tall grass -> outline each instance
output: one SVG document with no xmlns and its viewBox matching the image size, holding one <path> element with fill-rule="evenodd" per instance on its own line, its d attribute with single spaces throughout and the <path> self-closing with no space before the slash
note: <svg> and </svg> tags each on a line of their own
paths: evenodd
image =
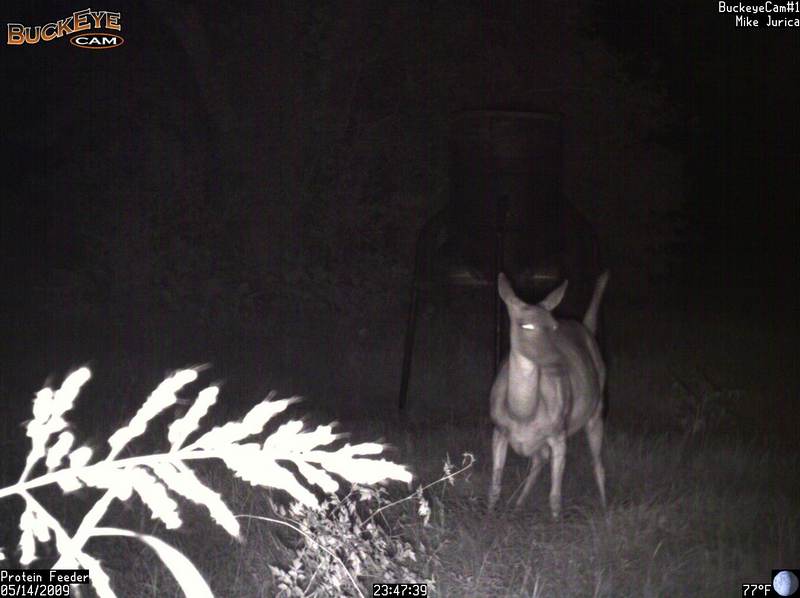
<svg viewBox="0 0 800 598">
<path fill-rule="evenodd" d="M 539 597 L 738 596 L 741 583 L 768 583 L 772 567 L 791 567 L 800 560 L 800 507 L 797 502 L 798 484 L 791 474 L 800 468 L 800 454 L 779 452 L 760 443 L 668 433 L 644 435 L 610 426 L 605 452 L 608 469 L 609 510 L 598 507 L 586 440 L 577 437 L 569 444 L 570 459 L 565 481 L 563 522 L 551 523 L 547 510 L 547 479 L 540 480 L 524 508 L 518 512 L 506 508 L 491 516 L 486 514 L 486 494 L 490 476 L 488 438 L 481 438 L 486 447 L 477 446 L 478 430 L 443 428 L 439 437 L 441 443 L 476 448 L 479 466 L 470 480 L 460 482 L 444 500 L 432 500 L 431 524 L 424 532 L 428 542 L 438 547 L 437 591 L 439 596 L 477 598 L 482 596 Z M 515 486 L 524 480 L 527 465 L 523 459 L 509 457 L 508 485 L 501 500 L 509 500 Z M 437 450 L 432 446 L 429 455 L 416 454 L 420 464 L 432 458 Z M 410 430 L 399 435 L 421 433 Z"/>
<path fill-rule="evenodd" d="M 321 499 L 319 508 L 270 504 L 251 475 L 240 475 L 221 458 L 183 459 L 200 440 L 212 432 L 196 428 L 180 441 L 189 423 L 168 432 L 165 451 L 140 455 L 131 450 L 156 434 L 155 415 L 143 415 L 150 436 L 132 438 L 110 463 L 88 457 L 76 440 L 62 437 L 54 397 L 59 391 L 42 391 L 48 402 L 34 406 L 34 431 L 50 425 L 44 452 L 13 489 L 0 492 L 40 499 L 48 482 L 61 499 L 59 484 L 83 485 L 70 496 L 79 507 L 88 494 L 92 472 L 143 469 L 153 478 L 126 481 L 157 519 L 139 519 L 135 509 L 103 511 L 141 543 L 156 535 L 191 558 L 211 586 L 230 598 L 287 595 L 366 595 L 369 581 L 428 581 L 431 594 L 440 596 L 583 597 L 739 595 L 741 583 L 766 583 L 772 567 L 794 567 L 800 560 L 800 485 L 795 474 L 800 465 L 796 444 L 796 368 L 791 368 L 794 321 L 757 319 L 750 311 L 710 314 L 692 310 L 637 312 L 626 310 L 609 316 L 610 406 L 604 456 L 607 467 L 609 510 L 599 509 L 588 452 L 582 434 L 569 441 L 563 522 L 552 523 L 547 515 L 547 472 L 521 511 L 486 515 L 491 426 L 485 400 L 479 409 L 459 404 L 459 416 L 437 426 L 424 418 L 408 423 L 382 412 L 381 419 L 353 421 L 346 427 L 360 438 L 386 438 L 422 480 L 438 478 L 444 454 L 475 453 L 476 466 L 451 483 L 425 488 L 397 505 L 400 491 L 346 487 L 334 498 Z M 84 513 L 61 534 L 53 523 L 60 505 L 46 511 L 26 498 L 23 534 L 41 562 L 53 563 L 64 555 L 49 556 L 40 537 L 77 554 L 99 559 L 115 590 L 134 596 L 177 596 L 181 589 L 161 565 L 158 546 L 136 554 L 114 536 L 91 536 L 91 543 L 73 547 Z M 322 460 L 309 461 L 308 454 L 336 452 L 329 443 L 296 451 L 266 440 L 282 428 L 286 440 L 313 433 L 272 423 L 257 437 L 244 437 L 231 444 L 255 446 L 250 450 L 285 473 L 274 478 L 291 489 L 301 485 L 317 499 L 324 493 L 296 464 L 323 471 Z M 223 527 L 233 523 L 221 509 L 213 516 L 204 501 L 181 501 L 180 509 L 160 507 L 151 486 L 160 485 L 172 500 L 180 494 L 161 474 L 170 467 L 190 467 L 200 483 L 221 493 L 239 525 L 239 542 Z M 524 478 L 527 461 L 509 454 L 504 500 Z M 256 416 L 220 426 L 235 435 L 276 407 L 257 406 Z M 178 530 L 164 529 L 176 514 L 182 523 Z M 371 462 L 378 453 L 349 456 Z M 346 475 L 309 473 L 341 481 Z M 23 552 L 6 548 L 3 553 L 10 559 Z M 130 433 L 119 433 L 115 442 L 119 445 Z M 213 553 L 205 545 L 223 547 Z M 92 530 L 103 533 L 100 521 Z"/>
</svg>

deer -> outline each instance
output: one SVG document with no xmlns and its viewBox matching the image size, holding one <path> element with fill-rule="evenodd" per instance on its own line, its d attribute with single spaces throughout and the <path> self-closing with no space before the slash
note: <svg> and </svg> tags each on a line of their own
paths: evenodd
<svg viewBox="0 0 800 598">
<path fill-rule="evenodd" d="M 494 426 L 492 440 L 493 467 L 488 499 L 489 511 L 494 509 L 500 494 L 502 476 L 509 444 L 517 454 L 530 458 L 530 468 L 521 493 L 516 501 L 515 508 L 520 508 L 531 490 L 544 464 L 550 459 L 551 465 L 550 511 L 554 521 L 560 517 L 562 480 L 565 468 L 567 438 L 581 429 L 585 430 L 592 459 L 594 475 L 603 508 L 606 508 L 605 471 L 601 456 L 604 432 L 603 397 L 606 379 L 606 368 L 596 340 L 598 311 L 609 277 L 607 270 L 598 277 L 590 304 L 582 321 L 556 319 L 552 313 L 562 300 L 568 284 L 566 280 L 537 304 L 529 304 L 519 299 L 503 272 L 498 275 L 498 292 L 507 309 L 510 326 L 510 348 L 508 356 L 503 360 L 490 392 L 490 413 Z"/>
</svg>

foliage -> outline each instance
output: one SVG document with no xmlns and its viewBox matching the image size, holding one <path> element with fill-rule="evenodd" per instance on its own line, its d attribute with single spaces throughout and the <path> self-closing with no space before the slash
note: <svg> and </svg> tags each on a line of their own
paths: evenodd
<svg viewBox="0 0 800 598">
<path fill-rule="evenodd" d="M 402 499 L 390 503 L 386 489 L 354 485 L 348 495 L 341 499 L 332 496 L 317 510 L 310 510 L 299 504 L 276 508 L 285 521 L 270 520 L 287 526 L 301 534 L 302 542 L 288 568 L 271 567 L 282 596 L 364 596 L 370 583 L 426 583 L 430 592 L 437 588 L 431 569 L 438 564 L 438 558 L 421 539 L 412 543 L 405 534 L 396 532 L 394 527 L 404 528 L 401 517 L 391 523 L 382 513 L 405 502 L 416 504 L 416 516 L 421 518 L 423 527 L 428 527 L 432 513 L 430 504 L 425 494 L 432 487 L 445 482 L 453 486 L 455 478 L 472 468 L 475 458 L 471 453 L 465 453 L 460 467 L 456 470 L 448 457 L 444 465 L 444 476 L 424 486 Z"/>
<path fill-rule="evenodd" d="M 371 582 L 426 583 L 431 590 L 435 585 L 433 577 L 427 572 L 429 556 L 423 543 L 414 548 L 407 540 L 392 534 L 368 514 L 386 503 L 386 491 L 380 488 L 354 487 L 348 496 L 342 500 L 332 497 L 323 502 L 321 509 L 309 509 L 297 503 L 289 508 L 279 507 L 280 516 L 295 522 L 305 539 L 288 568 L 271 567 L 280 591 L 279 596 L 307 596 L 314 597 L 363 595 L 349 580 L 351 575 L 360 581 L 361 591 L 366 593 Z"/>
<path fill-rule="evenodd" d="M 85 551 L 86 541 L 95 536 L 134 537 L 153 549 L 174 576 L 187 596 L 212 596 L 210 588 L 194 565 L 183 554 L 156 537 L 125 529 L 99 525 L 114 499 L 126 502 L 135 492 L 150 511 L 168 530 L 181 527 L 180 508 L 174 497 L 180 496 L 205 507 L 213 520 L 231 535 L 239 539 L 240 527 L 236 517 L 219 494 L 204 484 L 188 465 L 191 460 L 221 459 L 234 475 L 255 486 L 283 489 L 310 512 L 320 507 L 317 499 L 305 483 L 332 494 L 340 488 L 332 473 L 352 483 L 375 484 L 388 478 L 411 482 L 411 475 L 405 467 L 380 459 L 368 458 L 380 454 L 384 447 L 378 443 L 345 444 L 334 450 L 330 446 L 340 438 L 330 425 L 303 432 L 303 423 L 294 419 L 283 424 L 262 441 L 255 439 L 272 419 L 296 401 L 296 397 L 278 400 L 272 395 L 254 407 L 239 421 L 232 421 L 200 433 L 200 422 L 217 399 L 219 388 L 213 385 L 202 389 L 186 412 L 171 423 L 168 430 L 169 449 L 165 452 L 121 458 L 121 452 L 145 432 L 153 419 L 180 400 L 176 393 L 198 378 L 199 366 L 178 371 L 160 383 L 129 422 L 108 437 L 109 453 L 92 464 L 93 450 L 85 445 L 76 447 L 76 440 L 65 417 L 92 372 L 84 366 L 68 376 L 59 389 L 44 388 L 38 392 L 33 403 L 33 419 L 26 424 L 31 446 L 22 475 L 17 483 L 0 490 L 0 499 L 17 493 L 26 504 L 20 519 L 20 563 L 27 566 L 41 557 L 36 543 L 49 543 L 53 537 L 60 556 L 53 568 L 86 568 L 90 573 L 92 584 L 101 598 L 115 597 L 108 574 L 99 559 Z M 105 493 L 90 509 L 72 535 L 31 493 L 32 489 L 57 483 L 65 494 L 86 486 Z M 31 477 L 36 469 L 47 468 L 38 477 Z"/>
</svg>

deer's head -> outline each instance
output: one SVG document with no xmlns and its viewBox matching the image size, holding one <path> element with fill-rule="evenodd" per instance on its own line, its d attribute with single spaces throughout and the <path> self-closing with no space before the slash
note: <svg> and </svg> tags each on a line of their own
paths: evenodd
<svg viewBox="0 0 800 598">
<path fill-rule="evenodd" d="M 561 359 L 555 344 L 555 337 L 559 324 L 551 312 L 559 305 L 563 298 L 567 287 L 566 280 L 537 304 L 531 305 L 521 300 L 515 293 L 505 275 L 501 273 L 498 278 L 498 290 L 501 298 L 507 307 L 510 325 L 510 338 L 511 352 L 522 356 L 539 365 L 545 365 Z"/>
</svg>

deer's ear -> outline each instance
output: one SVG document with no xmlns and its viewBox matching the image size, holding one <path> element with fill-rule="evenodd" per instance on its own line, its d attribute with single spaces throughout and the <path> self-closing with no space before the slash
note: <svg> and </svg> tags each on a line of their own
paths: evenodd
<svg viewBox="0 0 800 598">
<path fill-rule="evenodd" d="M 551 311 L 557 307 L 563 299 L 568 283 L 567 279 L 555 289 L 543 300 L 538 305 L 548 311 Z"/>
<path fill-rule="evenodd" d="M 498 276 L 498 292 L 502 300 L 508 305 L 515 305 L 520 301 L 514 292 L 510 283 L 504 273 L 500 273 Z"/>
</svg>

